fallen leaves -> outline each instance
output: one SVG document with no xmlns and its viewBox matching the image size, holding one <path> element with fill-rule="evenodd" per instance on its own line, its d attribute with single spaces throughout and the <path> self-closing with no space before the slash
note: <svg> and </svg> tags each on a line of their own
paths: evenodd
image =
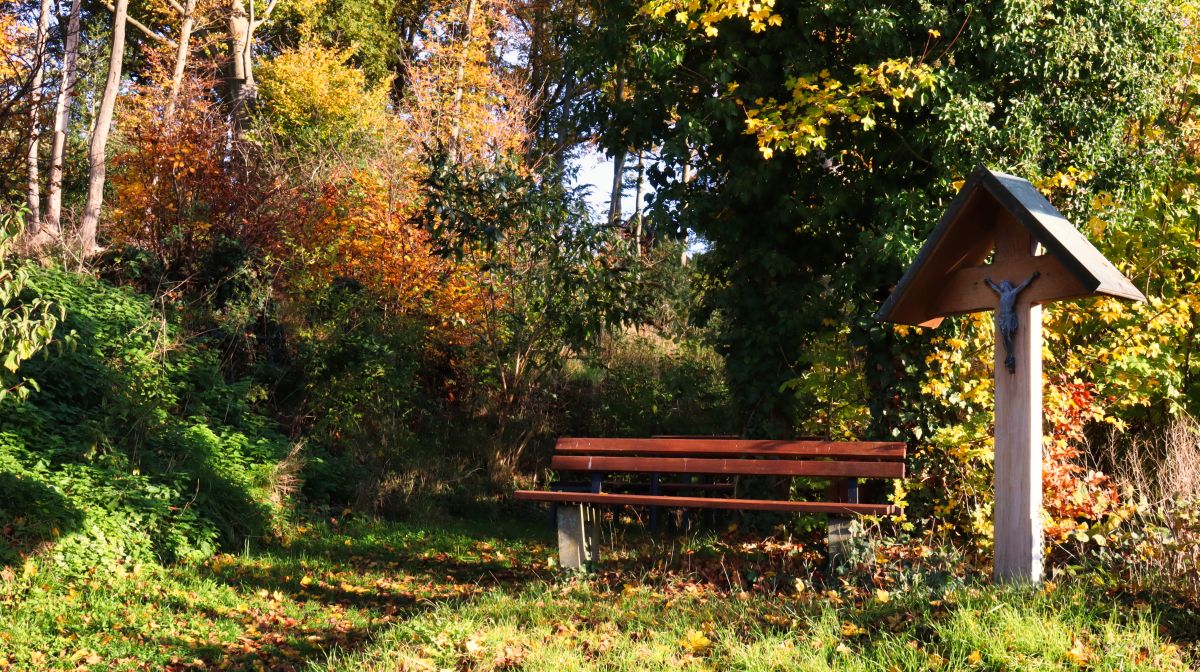
<svg viewBox="0 0 1200 672">
<path fill-rule="evenodd" d="M 690 653 L 697 654 L 703 652 L 710 646 L 712 642 L 704 633 L 699 630 L 692 629 L 687 632 L 679 641 L 680 646 L 686 651 Z"/>
</svg>

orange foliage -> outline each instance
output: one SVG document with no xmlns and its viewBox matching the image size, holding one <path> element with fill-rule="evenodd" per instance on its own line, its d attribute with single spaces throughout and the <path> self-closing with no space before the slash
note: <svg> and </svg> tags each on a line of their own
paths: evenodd
<svg viewBox="0 0 1200 672">
<path fill-rule="evenodd" d="M 27 139 L 28 92 L 26 88 L 30 81 L 34 54 L 30 27 L 19 22 L 16 12 L 5 11 L 0 13 L 0 158 L 6 159 L 4 171 L 11 171 L 12 175 L 0 175 L 0 183 L 10 177 L 15 180 L 22 179 L 23 163 L 16 160 L 17 156 L 25 150 Z"/>
<path fill-rule="evenodd" d="M 336 174 L 320 188 L 320 194 L 304 207 L 299 218 L 305 224 L 299 239 L 311 256 L 305 270 L 304 282 L 324 286 L 336 278 L 351 278 L 378 295 L 396 312 L 426 318 L 430 331 L 437 331 L 441 342 L 460 343 L 469 340 L 470 326 L 480 321 L 484 306 L 476 272 L 473 267 L 438 255 L 427 232 L 411 219 L 414 201 L 413 195 L 393 186 L 376 172 L 359 169 Z M 412 185 L 410 180 L 400 180 L 401 185 Z"/>
<path fill-rule="evenodd" d="M 1058 378 L 1049 381 L 1044 412 L 1049 431 L 1043 442 L 1043 504 L 1046 511 L 1045 532 L 1052 539 L 1063 539 L 1083 521 L 1099 521 L 1114 512 L 1119 502 L 1117 488 L 1107 475 L 1087 468 L 1084 463 L 1085 427 L 1102 420 L 1105 415 L 1093 383 Z"/>
<path fill-rule="evenodd" d="M 475 11 L 468 22 L 465 2 L 445 3 L 431 14 L 422 33 L 422 53 L 407 68 L 408 94 L 402 109 L 416 146 L 439 146 L 451 149 L 459 162 L 464 163 L 524 152 L 529 139 L 525 126 L 532 107 L 523 87 L 502 60 L 502 54 L 512 49 L 505 39 L 511 32 L 511 15 L 506 4 L 498 0 L 476 0 Z"/>
<path fill-rule="evenodd" d="M 224 236 L 255 247 L 264 244 L 273 227 L 258 216 L 263 199 L 258 180 L 246 173 L 245 163 L 228 160 L 228 120 L 211 96 L 213 81 L 193 74 L 184 77 L 173 118 L 164 118 L 170 84 L 170 55 L 151 51 L 145 81 L 135 86 L 131 94 L 123 98 L 118 148 L 110 163 L 110 182 L 114 195 L 105 231 L 112 243 L 136 245 L 150 249 L 170 268 L 187 268 L 197 255 L 205 253 L 216 238 Z"/>
</svg>

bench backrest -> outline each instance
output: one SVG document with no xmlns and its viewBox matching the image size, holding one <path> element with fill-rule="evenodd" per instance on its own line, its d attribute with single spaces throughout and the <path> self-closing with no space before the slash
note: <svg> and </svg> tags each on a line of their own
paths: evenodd
<svg viewBox="0 0 1200 672">
<path fill-rule="evenodd" d="M 785 441 L 708 438 L 641 438 L 625 439 L 564 437 L 558 440 L 551 467 L 560 471 L 627 472 L 693 474 L 768 475 L 853 478 L 904 478 L 905 443 L 896 442 Z"/>
</svg>

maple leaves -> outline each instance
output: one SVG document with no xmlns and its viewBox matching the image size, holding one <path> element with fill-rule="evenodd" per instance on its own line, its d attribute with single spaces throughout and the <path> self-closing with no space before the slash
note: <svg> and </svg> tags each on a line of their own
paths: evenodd
<svg viewBox="0 0 1200 672">
<path fill-rule="evenodd" d="M 887 58 L 875 64 L 858 64 L 851 68 L 853 78 L 844 80 L 834 76 L 828 69 L 789 76 L 784 84 L 791 97 L 782 101 L 772 98 L 757 97 L 752 102 L 741 99 L 738 80 L 727 84 L 722 94 L 745 111 L 745 133 L 755 136 L 762 157 L 769 160 L 780 150 L 802 155 L 827 148 L 829 126 L 838 121 L 859 125 L 862 131 L 870 131 L 876 126 L 880 113 L 888 104 L 898 112 L 902 104 L 925 95 L 937 85 L 938 74 L 923 58 Z M 770 27 L 783 25 L 783 18 L 776 12 L 774 0 L 652 0 L 643 7 L 644 13 L 661 20 L 668 17 L 711 38 L 719 34 L 719 23 L 736 19 L 747 20 L 753 33 L 761 33 Z M 930 40 L 941 36 L 937 30 L 930 30 Z"/>
<path fill-rule="evenodd" d="M 770 26 L 782 25 L 783 18 L 774 11 L 775 0 L 670 0 L 651 0 L 642 10 L 659 19 L 670 16 L 674 21 L 685 25 L 691 30 L 700 29 L 707 37 L 715 37 L 719 32 L 718 23 L 735 18 L 745 19 L 754 33 L 762 32 Z"/>
<path fill-rule="evenodd" d="M 878 111 L 886 107 L 886 101 L 898 112 L 901 104 L 934 87 L 937 75 L 929 65 L 909 59 L 888 59 L 874 66 L 858 65 L 852 69 L 858 80 L 845 83 L 824 70 L 812 75 L 793 76 L 786 83 L 792 98 L 781 102 L 773 98 L 756 98 L 751 105 L 735 97 L 737 104 L 746 109 L 745 133 L 755 136 L 763 158 L 770 159 L 776 151 L 791 151 L 798 155 L 827 148 L 827 128 L 835 121 L 842 120 L 861 126 L 862 131 L 871 131 L 877 123 Z M 736 87 L 731 86 L 729 92 L 735 95 Z"/>
</svg>

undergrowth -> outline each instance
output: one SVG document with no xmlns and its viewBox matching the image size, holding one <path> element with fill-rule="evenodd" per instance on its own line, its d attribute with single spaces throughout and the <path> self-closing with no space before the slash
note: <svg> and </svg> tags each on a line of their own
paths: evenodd
<svg viewBox="0 0 1200 672">
<path fill-rule="evenodd" d="M 78 574 L 103 573 L 144 563 L 203 559 L 222 547 L 235 548 L 249 538 L 273 534 L 287 510 L 271 487 L 278 484 L 278 465 L 287 458 L 291 447 L 272 422 L 254 410 L 249 380 L 225 380 L 220 367 L 220 354 L 201 337 L 187 338 L 164 311 L 149 298 L 80 274 L 38 268 L 31 273 L 31 290 L 65 309 L 62 330 L 76 332 L 74 347 L 48 358 L 36 357 L 24 363 L 21 372 L 39 381 L 41 390 L 24 400 L 4 400 L 0 409 L 0 565 L 14 565 L 32 554 L 48 554 L 56 564 Z"/>
</svg>

